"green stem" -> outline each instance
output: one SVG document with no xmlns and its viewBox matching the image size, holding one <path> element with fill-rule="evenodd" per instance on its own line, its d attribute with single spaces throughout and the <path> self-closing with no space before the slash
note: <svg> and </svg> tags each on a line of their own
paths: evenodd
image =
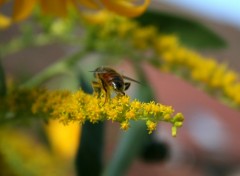
<svg viewBox="0 0 240 176">
<path fill-rule="evenodd" d="M 5 56 L 9 54 L 12 54 L 22 50 L 30 46 L 42 46 L 51 43 L 53 40 L 54 42 L 53 37 L 42 34 L 36 34 L 36 35 L 33 40 L 28 41 L 26 42 L 23 37 L 18 37 L 12 40 L 6 44 L 1 44 L 2 50 L 2 55 Z"/>
<path fill-rule="evenodd" d="M 2 96 L 6 95 L 7 89 L 6 88 L 5 75 L 2 64 L 1 59 L 0 57 L 0 97 L 4 97 Z"/>
<path fill-rule="evenodd" d="M 63 59 L 55 64 L 52 65 L 47 68 L 40 73 L 29 80 L 25 83 L 20 86 L 24 87 L 33 87 L 38 86 L 51 78 L 56 75 L 60 74 L 67 73 L 74 64 L 87 53 L 88 49 L 84 49 L 64 59 Z"/>
</svg>

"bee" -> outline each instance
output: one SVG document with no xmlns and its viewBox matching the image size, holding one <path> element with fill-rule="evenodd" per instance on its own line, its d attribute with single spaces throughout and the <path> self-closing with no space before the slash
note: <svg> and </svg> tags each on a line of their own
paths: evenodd
<svg viewBox="0 0 240 176">
<path fill-rule="evenodd" d="M 125 91 L 128 90 L 131 84 L 130 82 L 125 82 L 125 80 L 127 80 L 135 82 L 140 84 L 140 82 L 126 76 L 119 74 L 118 72 L 111 68 L 107 67 L 98 67 L 98 68 L 91 72 L 94 72 L 94 76 L 96 79 L 96 81 L 92 81 L 92 85 L 94 92 L 98 94 L 98 96 L 100 96 L 102 91 L 104 91 L 105 95 L 105 102 L 109 99 L 111 95 L 111 91 L 113 91 L 118 95 L 116 96 L 121 96 L 125 95 Z"/>
</svg>

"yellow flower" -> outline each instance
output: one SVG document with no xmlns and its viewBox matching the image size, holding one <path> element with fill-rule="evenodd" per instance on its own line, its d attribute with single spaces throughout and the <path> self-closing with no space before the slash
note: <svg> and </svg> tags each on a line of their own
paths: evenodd
<svg viewBox="0 0 240 176">
<path fill-rule="evenodd" d="M 156 123 L 149 120 L 146 122 L 146 124 L 150 135 L 154 130 L 156 130 L 157 124 Z"/>
<path fill-rule="evenodd" d="M 131 35 L 133 31 L 137 28 L 138 28 L 138 27 L 137 23 L 133 22 L 129 22 L 131 21 L 124 19 L 120 18 L 122 19 L 118 19 L 123 21 L 118 25 L 117 29 L 116 29 L 118 34 L 121 38 L 124 37 Z"/>
<path fill-rule="evenodd" d="M 148 6 L 150 2 L 150 0 L 144 0 L 144 2 L 143 4 L 138 6 L 134 5 L 131 1 L 127 0 L 100 0 L 102 3 L 108 10 L 116 12 L 117 14 L 129 17 L 134 17 L 138 16 L 144 12 Z"/>
<path fill-rule="evenodd" d="M 68 126 L 62 124 L 57 121 L 49 121 L 49 122 L 45 127 L 47 134 L 51 147 L 55 153 L 59 156 L 61 156 L 65 159 L 73 159 L 76 153 L 78 145 L 79 145 L 80 131 L 80 125 L 76 123 L 74 123 L 67 125 Z"/>
<path fill-rule="evenodd" d="M 129 110 L 131 111 L 126 112 L 126 119 L 133 120 L 131 119 L 135 119 L 136 115 L 135 111 L 133 110 Z"/>
<path fill-rule="evenodd" d="M 132 35 L 133 35 L 133 43 L 137 48 L 141 49 L 145 49 L 152 45 L 154 41 L 154 40 L 157 36 L 157 31 L 155 27 L 151 26 L 143 28 L 137 28 Z"/>
<path fill-rule="evenodd" d="M 161 53 L 162 51 L 171 50 L 177 48 L 179 46 L 179 42 L 177 37 L 174 35 L 161 35 L 156 38 L 155 37 L 155 41 L 154 48 L 155 48 L 157 52 Z"/>
<path fill-rule="evenodd" d="M 223 78 L 225 74 L 226 69 L 226 65 L 222 64 L 215 68 L 211 76 L 211 80 L 209 81 L 211 86 L 214 87 L 218 88 L 223 86 Z"/>
<path fill-rule="evenodd" d="M 174 138 L 177 134 L 177 129 L 181 127 L 182 127 L 184 119 L 184 117 L 181 113 L 177 113 L 172 119 L 169 119 L 173 122 L 172 131 L 172 136 L 174 136 Z"/>
<path fill-rule="evenodd" d="M 2 28 L 6 28 L 10 26 L 11 22 L 9 18 L 1 14 L 0 15 L 0 30 Z"/>
<path fill-rule="evenodd" d="M 231 85 L 235 82 L 237 81 L 237 73 L 231 70 L 226 70 L 226 73 L 224 74 L 222 80 L 223 78 L 223 83 L 224 87 L 230 85 Z"/>
<path fill-rule="evenodd" d="M 124 121 L 121 123 L 121 127 L 119 127 L 123 130 L 127 130 L 128 129 L 130 125 L 129 126 L 129 121 Z"/>
<path fill-rule="evenodd" d="M 13 13 L 11 17 L 9 17 L 0 13 L 0 28 L 5 28 L 13 23 L 21 21 L 25 19 L 30 16 L 35 6 L 39 5 L 42 13 L 48 15 L 59 17 L 67 17 L 68 12 L 70 8 L 76 11 L 85 18 L 93 22 L 94 21 L 96 22 L 106 17 L 106 14 L 100 11 L 105 9 L 109 11 L 113 12 L 117 14 L 129 17 L 134 17 L 138 16 L 144 12 L 148 6 L 151 0 L 146 0 L 140 5 L 135 5 L 134 3 L 127 0 L 102 0 L 98 1 L 94 0 L 14 0 L 13 5 Z M 85 10 L 79 11 L 80 7 L 95 11 L 97 13 L 89 13 Z M 0 7 L 4 5 L 8 1 L 4 0 L 0 0 Z"/>
<path fill-rule="evenodd" d="M 52 175 L 54 172 L 54 175 L 64 175 L 68 174 L 64 171 L 59 169 L 59 167 L 64 167 L 64 164 L 60 161 L 58 156 L 52 154 L 46 146 L 40 143 L 41 140 L 36 140 L 33 135 L 27 133 L 15 128 L 8 128 L 1 126 L 0 141 L 0 148 L 1 154 L 4 154 L 2 159 L 6 161 L 10 170 L 14 171 L 14 175 Z M 1 167 L 1 175 L 4 173 L 2 170 L 7 169 Z M 19 164 L 16 168 L 16 161 Z"/>
<path fill-rule="evenodd" d="M 6 107 L 0 108 L 0 112 L 5 112 L 7 115 L 9 109 L 14 113 L 19 114 L 22 112 L 26 112 L 32 109 L 32 113 L 36 115 L 40 115 L 48 119 L 52 118 L 57 120 L 67 125 L 71 122 L 77 122 L 83 125 L 85 121 L 89 121 L 92 123 L 96 123 L 102 121 L 111 120 L 117 122 L 121 124 L 120 128 L 125 130 L 129 128 L 129 120 L 140 121 L 145 121 L 150 134 L 155 129 L 158 122 L 163 121 L 170 123 L 178 128 L 177 122 L 183 122 L 183 115 L 180 121 L 173 113 L 175 111 L 170 107 L 157 103 L 153 102 L 147 103 L 139 102 L 138 100 L 130 101 L 130 98 L 127 96 L 117 96 L 109 100 L 105 104 L 104 101 L 105 101 L 104 97 L 99 97 L 85 93 L 81 90 L 73 93 L 69 91 L 58 90 L 53 91 L 43 90 L 15 90 L 14 94 L 10 94 L 4 99 L 3 104 L 10 100 L 14 106 L 18 105 L 19 109 L 12 109 L 11 106 L 6 108 Z M 21 104 L 25 104 L 24 105 L 21 110 Z M 166 113 L 169 116 L 166 119 Z"/>
</svg>

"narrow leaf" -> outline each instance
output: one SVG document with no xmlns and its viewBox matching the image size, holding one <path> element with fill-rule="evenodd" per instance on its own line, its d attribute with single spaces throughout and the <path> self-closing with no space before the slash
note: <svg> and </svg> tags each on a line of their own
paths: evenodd
<svg viewBox="0 0 240 176">
<path fill-rule="evenodd" d="M 141 16 L 135 19 L 143 26 L 149 25 L 153 25 L 158 28 L 161 33 L 172 34 L 176 34 L 180 39 L 182 43 L 188 46 L 195 48 L 203 49 L 210 48 L 221 48 L 226 46 L 226 44 L 222 37 L 221 37 L 205 26 L 201 24 L 196 21 L 194 21 L 173 15 L 174 14 L 169 14 L 161 12 L 152 11 L 148 11 Z"/>
</svg>

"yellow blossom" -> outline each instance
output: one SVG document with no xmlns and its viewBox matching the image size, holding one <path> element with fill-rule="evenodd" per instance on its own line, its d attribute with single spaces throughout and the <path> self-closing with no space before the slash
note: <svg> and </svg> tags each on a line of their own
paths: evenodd
<svg viewBox="0 0 240 176">
<path fill-rule="evenodd" d="M 183 122 L 184 121 L 184 117 L 183 114 L 179 113 L 177 113 L 174 117 L 175 122 L 176 121 Z"/>
<path fill-rule="evenodd" d="M 140 109 L 141 105 L 142 104 L 138 101 L 137 100 L 133 100 L 131 103 L 131 107 L 135 109 Z"/>
<path fill-rule="evenodd" d="M 18 129 L 14 128 L 8 128 L 1 126 L 0 141 L 0 148 L 1 154 L 3 153 L 4 158 L 0 158 L 8 162 L 7 166 L 13 171 L 14 175 L 52 175 L 53 173 L 60 176 L 68 174 L 64 171 L 59 169 L 59 167 L 64 167 L 63 163 L 61 163 L 59 159 L 56 155 L 52 155 L 52 154 L 46 146 L 40 143 L 40 140 L 35 139 L 30 135 Z M 4 172 L 3 170 L 8 168 L 1 168 L 1 176 Z M 19 165 L 16 167 L 16 163 Z"/>
<path fill-rule="evenodd" d="M 223 80 L 223 84 L 224 88 L 225 86 L 234 84 L 234 82 L 236 82 L 238 78 L 237 77 L 237 73 L 231 70 L 226 70 L 226 71 L 222 78 Z"/>
<path fill-rule="evenodd" d="M 2 28 L 3 29 L 9 27 L 11 24 L 11 20 L 7 17 L 1 14 L 0 15 L 0 30 Z"/>
<path fill-rule="evenodd" d="M 166 120 L 170 120 L 171 118 L 170 114 L 164 114 L 163 118 Z"/>
<path fill-rule="evenodd" d="M 126 119 L 132 120 L 133 119 L 136 117 L 135 111 L 133 110 L 129 110 L 131 111 L 126 112 Z"/>
<path fill-rule="evenodd" d="M 174 54 L 175 53 L 166 51 L 162 53 L 162 58 L 167 64 L 171 63 L 170 64 L 175 62 L 174 58 Z"/>
<path fill-rule="evenodd" d="M 80 130 L 80 125 L 77 123 L 70 124 L 66 126 L 59 122 L 54 120 L 55 121 L 49 121 L 47 125 L 45 125 L 45 129 L 47 133 L 48 138 L 51 146 L 53 150 L 56 154 L 65 158 L 66 159 L 71 159 L 75 156 L 79 142 Z"/>
<path fill-rule="evenodd" d="M 144 0 L 142 5 L 136 6 L 130 1 L 126 0 L 101 0 L 101 1 L 106 8 L 119 14 L 122 15 L 129 17 L 134 17 L 138 16 L 144 12 L 148 6 L 150 2 L 150 0 Z"/>
<path fill-rule="evenodd" d="M 217 59 L 205 57 L 199 54 L 193 50 L 183 46 L 179 41 L 178 37 L 174 35 L 167 35 L 159 33 L 158 32 L 155 27 L 142 27 L 134 22 L 127 20 L 115 20 L 111 19 L 107 24 L 101 26 L 101 31 L 109 31 L 105 33 L 105 37 L 114 35 L 115 38 L 118 35 L 119 38 L 125 38 L 127 42 L 133 43 L 131 45 L 137 49 L 152 49 L 152 53 L 153 57 L 160 59 L 159 60 L 161 70 L 169 72 L 174 72 L 185 78 L 196 85 L 198 85 L 208 91 L 213 95 L 222 100 L 227 100 L 231 106 L 240 106 L 239 89 L 237 85 L 240 85 L 239 78 L 239 74 L 232 70 L 225 64 L 218 63 L 216 60 Z M 144 112 L 146 116 L 146 114 L 151 114 L 151 105 L 147 104 L 145 108 L 146 108 Z M 165 120 L 170 118 L 168 114 L 165 114 Z M 123 26 L 123 29 L 118 29 L 118 26 Z M 133 26 L 138 26 L 136 27 L 131 27 L 131 22 Z M 125 31 L 129 32 L 127 36 Z M 212 92 L 217 92 L 215 94 Z"/>
<path fill-rule="evenodd" d="M 133 43 L 136 47 L 141 49 L 145 49 L 152 45 L 154 41 L 154 40 L 157 36 L 157 31 L 155 27 L 151 26 L 143 28 L 138 28 L 134 31 L 133 36 Z"/>
<path fill-rule="evenodd" d="M 26 110 L 32 110 L 33 115 L 40 115 L 48 119 L 52 118 L 58 120 L 63 123 L 67 125 L 71 122 L 77 122 L 83 125 L 85 121 L 89 121 L 92 123 L 96 123 L 101 121 L 110 120 L 117 122 L 121 124 L 120 128 L 126 130 L 129 126 L 129 120 L 139 121 L 146 121 L 147 126 L 150 134 L 155 129 L 158 122 L 163 121 L 170 123 L 174 126 L 178 121 L 182 122 L 183 118 L 179 121 L 173 113 L 174 112 L 172 108 L 155 102 L 144 103 L 137 100 L 131 101 L 128 96 L 117 96 L 113 98 L 108 100 L 108 102 L 104 103 L 104 97 L 99 98 L 96 96 L 84 93 L 82 90 L 76 92 L 72 92 L 64 90 L 57 90 L 53 91 L 45 90 L 15 90 L 14 94 L 10 94 L 3 100 L 4 104 L 8 104 L 8 106 L 0 107 L 0 112 L 4 114 L 2 118 L 7 114 L 9 110 L 15 113 L 15 114 L 19 114 L 23 111 L 30 113 Z M 17 109 L 12 108 L 11 106 L 16 106 L 16 103 L 19 108 Z M 21 110 L 21 104 L 25 104 L 24 105 Z M 166 114 L 168 114 L 168 118 L 166 119 Z M 10 100 L 11 104 L 8 103 Z"/>
<path fill-rule="evenodd" d="M 146 122 L 146 124 L 150 135 L 154 130 L 156 130 L 157 124 L 156 123 L 149 120 Z"/>
<path fill-rule="evenodd" d="M 132 31 L 133 31 L 138 27 L 137 23 L 133 22 L 128 21 L 130 20 L 120 19 L 123 20 L 119 25 L 116 30 L 117 30 L 119 36 L 121 37 L 125 37 L 129 35 L 131 35 Z"/>
<path fill-rule="evenodd" d="M 14 0 L 13 3 L 13 16 L 9 17 L 1 13 L 0 14 L 0 28 L 4 28 L 8 27 L 11 23 L 18 22 L 23 20 L 30 16 L 34 8 L 39 5 L 40 9 L 43 14 L 59 17 L 67 17 L 69 10 L 72 9 L 76 11 L 81 15 L 90 20 L 94 21 L 99 21 L 99 17 L 100 13 L 105 19 L 105 13 L 101 13 L 102 10 L 107 10 L 115 13 L 121 15 L 129 17 L 134 17 L 138 16 L 144 12 L 148 6 L 151 0 L 143 0 L 143 4 L 139 5 L 134 4 L 134 2 L 130 2 L 127 0 L 102 0 L 98 1 L 94 0 L 52 0 Z M 80 9 L 86 9 L 95 10 L 97 14 L 93 13 L 91 14 L 83 10 L 79 11 L 79 6 L 83 8 Z M 4 5 L 4 4 L 8 2 L 4 0 L 0 0 L 0 7 Z"/>
<path fill-rule="evenodd" d="M 220 65 L 218 66 L 220 67 L 215 68 L 211 76 L 211 80 L 209 81 L 211 86 L 213 87 L 217 87 L 217 88 L 222 86 L 223 83 L 222 78 L 224 77 L 226 69 L 226 65 L 222 65 L 224 64 Z"/>
<path fill-rule="evenodd" d="M 159 35 L 156 39 L 155 37 L 155 42 L 153 47 L 155 48 L 157 52 L 160 52 L 168 50 L 177 48 L 179 46 L 179 42 L 177 37 L 174 35 Z"/>
<path fill-rule="evenodd" d="M 128 130 L 128 129 L 130 125 L 129 126 L 129 121 L 124 121 L 121 123 L 121 127 L 119 127 L 123 130 Z"/>
</svg>

